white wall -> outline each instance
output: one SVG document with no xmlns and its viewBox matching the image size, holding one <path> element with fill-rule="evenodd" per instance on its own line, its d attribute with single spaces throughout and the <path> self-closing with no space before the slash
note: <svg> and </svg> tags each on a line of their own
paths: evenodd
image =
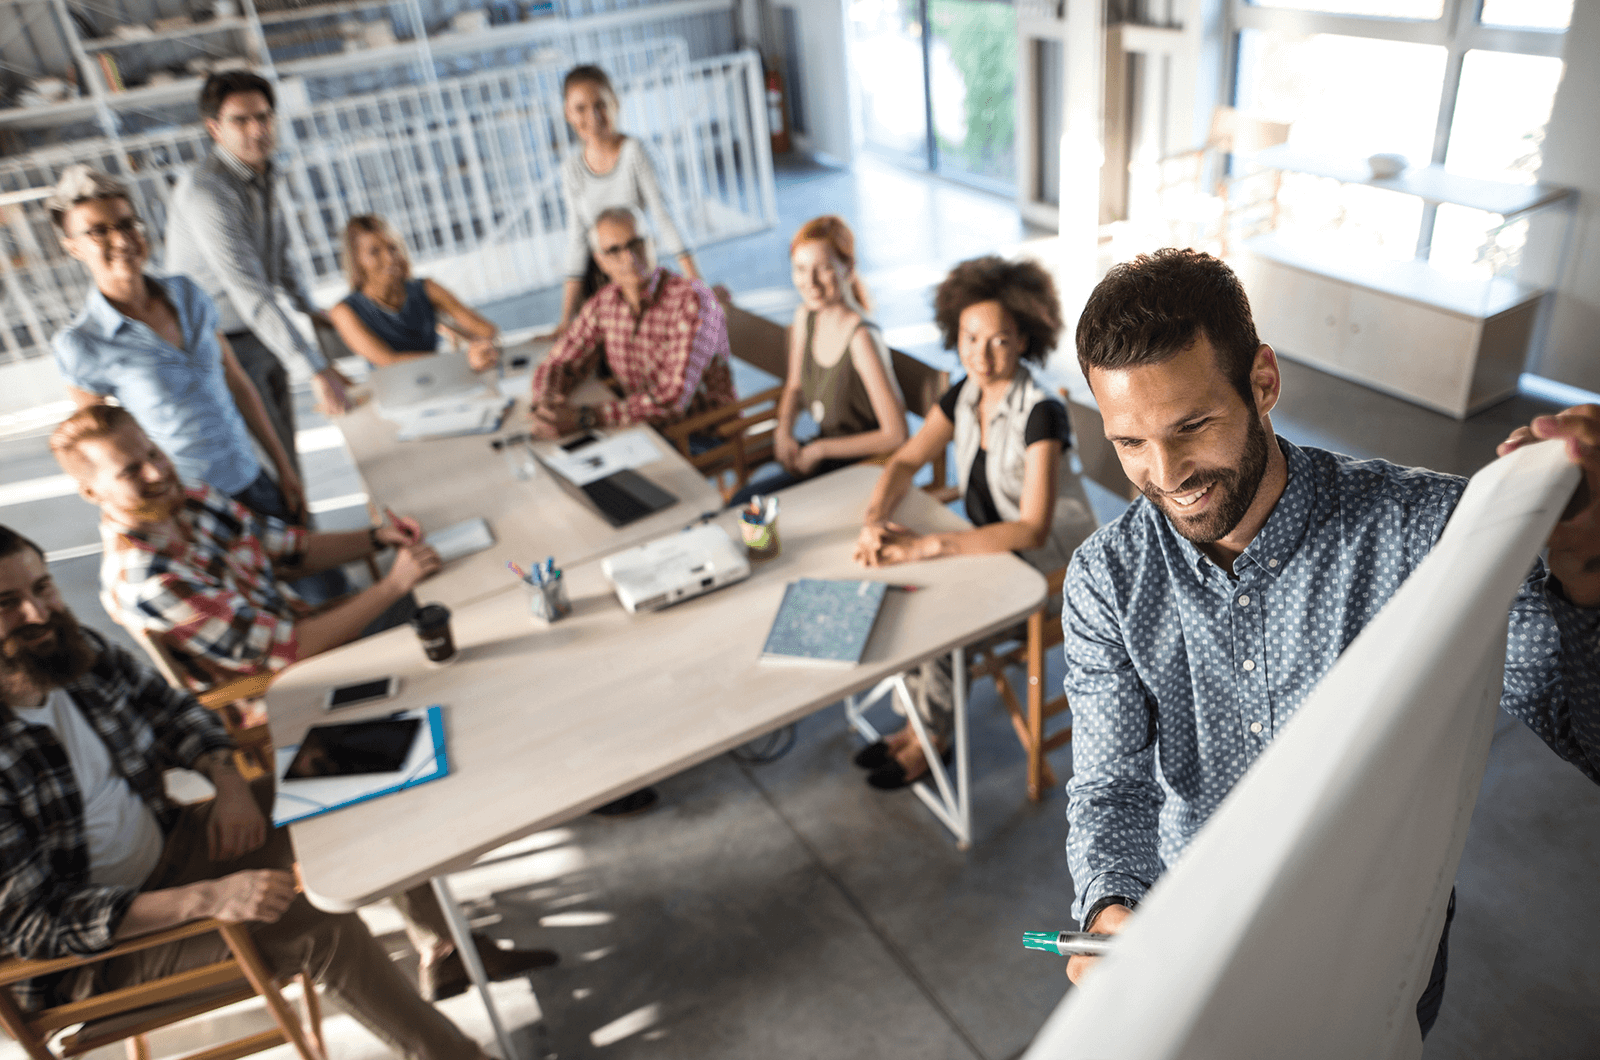
<svg viewBox="0 0 1600 1060">
<path fill-rule="evenodd" d="M 1566 69 L 1546 132 L 1541 180 L 1579 188 L 1579 198 L 1565 273 L 1555 298 L 1544 345 L 1529 368 L 1537 374 L 1592 391 L 1600 391 L 1600 125 L 1594 118 L 1595 101 L 1600 99 L 1600 3 L 1576 2 L 1565 44 Z"/>
<path fill-rule="evenodd" d="M 825 154 L 837 162 L 853 161 L 854 149 L 850 118 L 849 78 L 846 54 L 846 26 L 843 0 L 792 0 L 773 7 L 791 7 L 795 10 L 801 38 L 798 47 L 801 70 L 787 72 L 790 80 L 801 79 L 808 132 L 794 137 L 796 147 L 802 151 Z"/>
</svg>

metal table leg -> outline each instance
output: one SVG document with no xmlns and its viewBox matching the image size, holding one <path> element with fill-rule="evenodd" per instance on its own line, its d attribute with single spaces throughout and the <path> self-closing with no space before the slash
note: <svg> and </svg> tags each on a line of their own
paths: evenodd
<svg viewBox="0 0 1600 1060">
<path fill-rule="evenodd" d="M 489 991 L 489 981 L 481 959 L 471 936 L 470 926 L 455 899 L 444 876 L 432 877 L 431 883 L 450 930 L 457 952 L 462 959 L 471 981 L 477 988 L 502 1052 L 503 1060 L 522 1060 L 504 1027 Z"/>
</svg>

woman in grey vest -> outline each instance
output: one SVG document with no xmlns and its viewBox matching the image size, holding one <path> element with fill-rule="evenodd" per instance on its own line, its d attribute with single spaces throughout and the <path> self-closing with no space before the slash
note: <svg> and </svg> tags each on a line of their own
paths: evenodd
<svg viewBox="0 0 1600 1060">
<path fill-rule="evenodd" d="M 1033 378 L 1026 362 L 1043 364 L 1057 343 L 1062 314 L 1052 279 L 1037 263 L 989 256 L 962 262 L 943 280 L 935 296 L 935 314 L 946 348 L 955 348 L 968 374 L 943 396 L 915 437 L 900 448 L 885 467 L 864 514 L 854 558 L 867 567 L 956 555 L 1013 551 L 1045 573 L 1061 568 L 1096 524 L 1081 482 L 1065 457 L 1071 441 L 1065 404 Z M 890 517 L 910 488 L 914 474 L 953 441 L 961 492 L 972 529 L 923 536 L 893 522 Z M 908 727 L 859 753 L 856 763 L 872 770 L 868 782 L 878 788 L 901 787 L 919 778 L 928 770 L 921 748 Z M 942 750 L 948 748 L 952 701 L 947 658 L 923 667 L 918 706 Z"/>
<path fill-rule="evenodd" d="M 381 216 L 367 214 L 350 218 L 343 232 L 344 268 L 352 290 L 329 314 L 342 340 L 351 350 L 378 367 L 437 353 L 440 339 L 444 334 L 467 345 L 467 359 L 476 372 L 493 367 L 499 362 L 498 327 L 460 301 L 454 294 L 432 280 L 411 278 L 409 256 L 401 238 Z"/>
</svg>

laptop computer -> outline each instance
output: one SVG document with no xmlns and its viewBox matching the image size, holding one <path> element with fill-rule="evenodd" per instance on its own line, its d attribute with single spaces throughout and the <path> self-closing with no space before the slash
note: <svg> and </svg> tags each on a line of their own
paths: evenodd
<svg viewBox="0 0 1600 1060">
<path fill-rule="evenodd" d="M 658 610 L 747 578 L 752 572 L 743 547 L 735 544 L 726 531 L 716 523 L 703 523 L 602 559 L 602 569 L 624 607 L 631 613 Z"/>
<path fill-rule="evenodd" d="M 620 527 L 676 504 L 679 499 L 632 469 L 622 469 L 579 486 L 555 468 L 530 445 L 534 458 L 565 492 L 595 510 L 613 527 Z"/>
<path fill-rule="evenodd" d="M 384 409 L 397 409 L 434 402 L 444 398 L 459 397 L 485 389 L 485 381 L 473 371 L 464 356 L 456 353 L 444 353 L 375 368 L 368 377 L 376 403 Z"/>
</svg>

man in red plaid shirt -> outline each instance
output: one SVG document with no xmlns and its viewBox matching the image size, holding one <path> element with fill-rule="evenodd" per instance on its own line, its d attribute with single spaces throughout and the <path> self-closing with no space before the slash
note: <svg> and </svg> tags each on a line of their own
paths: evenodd
<svg viewBox="0 0 1600 1060">
<path fill-rule="evenodd" d="M 651 263 L 635 212 L 625 206 L 601 212 L 590 235 L 596 260 L 611 281 L 587 302 L 534 376 L 532 386 L 532 433 L 541 438 L 557 438 L 582 429 L 643 424 L 659 427 L 735 402 L 725 316 L 712 290 L 699 280 L 686 279 Z M 570 405 L 566 396 L 593 371 L 602 352 L 612 377 L 624 392 L 622 398 L 594 405 Z"/>
</svg>

